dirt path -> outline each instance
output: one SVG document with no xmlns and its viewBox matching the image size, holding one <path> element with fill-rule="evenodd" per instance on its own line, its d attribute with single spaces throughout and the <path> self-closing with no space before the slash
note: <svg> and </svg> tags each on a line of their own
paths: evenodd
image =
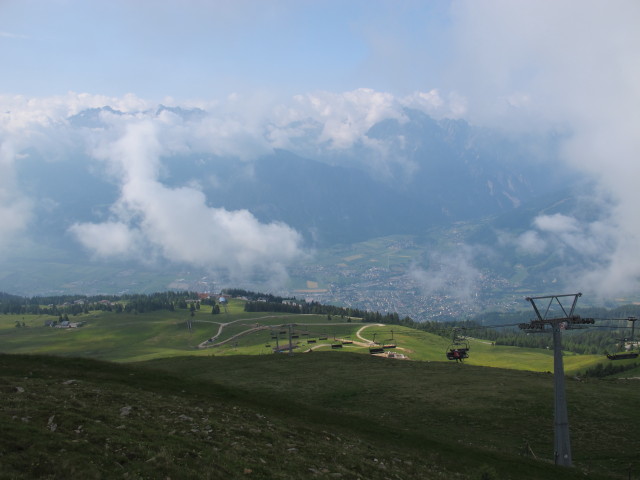
<svg viewBox="0 0 640 480">
<path fill-rule="evenodd" d="M 275 327 L 272 325 L 268 325 L 250 328 L 235 335 L 223 341 L 217 343 L 213 343 L 222 333 L 225 327 L 238 322 L 247 321 L 257 324 L 259 320 L 275 318 L 284 318 L 279 315 L 268 315 L 266 316 L 251 318 L 244 318 L 225 323 L 205 320 L 197 320 L 197 322 L 210 323 L 218 324 L 219 326 L 217 333 L 208 339 L 201 342 L 197 348 L 207 348 L 219 346 L 225 344 L 234 339 L 244 335 L 258 330 L 262 330 Z M 334 322 L 330 323 L 299 324 L 306 326 L 330 326 L 345 325 L 344 323 L 338 322 Z M 364 340 L 370 343 L 367 339 L 362 339 Z"/>
<path fill-rule="evenodd" d="M 261 326 L 255 327 L 243 331 L 230 337 L 229 338 L 217 343 L 212 343 L 207 340 L 198 345 L 198 348 L 208 348 L 221 346 L 240 337 L 251 333 L 256 331 L 265 330 L 269 328 L 268 326 Z"/>
<path fill-rule="evenodd" d="M 332 345 L 330 344 L 318 344 L 311 347 L 309 348 L 302 353 L 308 353 L 319 348 L 324 347 L 329 347 Z"/>
<path fill-rule="evenodd" d="M 363 341 L 367 342 L 367 346 L 372 343 L 373 343 L 373 341 L 365 338 L 360 335 L 363 330 L 372 326 L 384 327 L 386 325 L 382 324 L 369 324 L 362 327 L 356 332 L 356 336 Z"/>
<path fill-rule="evenodd" d="M 219 324 L 218 332 L 213 336 L 199 344 L 197 348 L 206 348 L 214 346 L 221 345 L 227 342 L 232 339 L 249 332 L 259 329 L 254 327 L 254 328 L 241 333 L 234 336 L 224 341 L 217 344 L 211 343 L 215 340 L 221 335 L 224 327 L 243 321 L 250 321 L 253 323 L 257 323 L 258 320 L 272 318 L 278 318 L 274 315 L 268 315 L 270 316 L 265 316 L 253 318 L 247 318 L 239 319 L 229 322 L 224 323 L 212 321 L 199 320 L 198 322 L 209 323 L 214 323 Z"/>
<path fill-rule="evenodd" d="M 222 333 L 225 327 L 235 323 L 246 321 L 257 324 L 259 320 L 275 318 L 283 318 L 278 315 L 269 315 L 260 317 L 238 319 L 227 323 L 222 322 L 203 320 L 197 320 L 200 322 L 217 324 L 219 325 L 217 333 L 208 339 L 201 342 L 196 348 L 202 349 L 216 347 L 226 344 L 240 337 L 257 331 L 269 329 L 274 327 L 274 325 L 255 326 L 234 335 L 222 341 L 213 343 Z M 383 327 L 385 324 L 366 324 L 356 331 L 356 336 L 360 341 L 342 338 L 335 338 L 335 341 L 346 342 L 348 341 L 355 345 L 363 347 L 369 347 L 373 341 L 362 336 L 361 333 L 364 329 L 374 326 Z M 332 323 L 324 323 L 300 324 L 307 327 L 312 326 L 342 326 L 346 324 L 333 321 Z M 308 352 L 321 347 L 330 346 L 332 344 L 318 344 L 306 350 Z"/>
</svg>

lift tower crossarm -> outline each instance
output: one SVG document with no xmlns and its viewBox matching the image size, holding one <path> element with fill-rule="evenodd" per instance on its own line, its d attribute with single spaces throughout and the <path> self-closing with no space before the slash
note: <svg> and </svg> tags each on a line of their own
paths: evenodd
<svg viewBox="0 0 640 480">
<path fill-rule="evenodd" d="M 577 300 L 583 293 L 577 293 L 575 294 L 554 295 L 546 296 L 532 297 L 528 297 L 525 299 L 531 303 L 537 316 L 539 320 L 543 321 L 547 320 L 546 317 L 552 304 L 554 299 L 558 304 L 564 313 L 566 319 L 572 317 L 576 306 Z M 544 318 L 540 313 L 538 308 L 534 300 L 541 300 L 543 299 L 549 299 L 549 304 L 546 309 Z M 568 314 L 559 299 L 563 297 L 574 297 L 569 313 Z"/>
</svg>

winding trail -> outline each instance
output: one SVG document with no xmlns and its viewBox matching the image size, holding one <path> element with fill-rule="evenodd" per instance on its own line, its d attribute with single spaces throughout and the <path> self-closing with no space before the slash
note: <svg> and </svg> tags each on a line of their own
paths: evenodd
<svg viewBox="0 0 640 480">
<path fill-rule="evenodd" d="M 275 325 L 259 325 L 258 320 L 277 318 L 283 318 L 279 315 L 268 315 L 260 317 L 239 319 L 229 322 L 220 322 L 205 320 L 199 320 L 199 322 L 207 323 L 211 323 L 219 325 L 217 333 L 213 336 L 199 344 L 197 348 L 202 349 L 218 347 L 233 341 L 238 338 L 252 333 L 258 331 L 268 330 L 272 329 Z M 373 344 L 373 340 L 368 339 L 362 336 L 362 332 L 367 328 L 375 326 L 380 327 L 385 327 L 385 324 L 365 324 L 356 331 L 355 335 L 360 341 L 349 338 L 341 338 L 335 337 L 333 341 L 344 342 L 349 342 L 354 345 L 362 347 L 369 347 Z M 240 322 L 249 322 L 255 326 L 242 331 L 224 340 L 214 343 L 214 342 L 222 333 L 225 327 Z M 323 343 L 307 347 L 302 353 L 309 353 L 317 349 L 325 347 L 331 347 L 333 343 Z M 334 322 L 329 323 L 298 324 L 306 327 L 313 326 L 344 326 L 344 323 Z M 397 347 L 398 350 L 411 351 L 401 347 Z M 392 358 L 409 358 L 404 355 Z M 389 355 L 381 354 L 375 354 L 378 356 L 386 357 Z"/>
<path fill-rule="evenodd" d="M 211 323 L 219 325 L 217 333 L 213 336 L 199 344 L 197 348 L 201 349 L 218 347 L 233 341 L 238 338 L 252 333 L 258 331 L 268 330 L 272 329 L 275 325 L 259 325 L 258 320 L 277 318 L 283 318 L 279 315 L 268 315 L 260 317 L 239 319 L 229 322 L 220 322 L 204 320 L 200 320 L 200 322 L 207 323 Z M 367 328 L 375 326 L 380 327 L 385 327 L 385 324 L 365 324 L 356 331 L 355 335 L 358 340 L 353 340 L 350 338 L 341 338 L 335 337 L 333 341 L 345 342 L 362 347 L 369 347 L 373 344 L 373 340 L 368 339 L 362 336 L 362 332 Z M 255 326 L 242 331 L 224 340 L 214 343 L 214 342 L 222 333 L 225 327 L 240 322 L 249 322 Z M 310 346 L 302 353 L 309 353 L 317 349 L 325 347 L 331 347 L 333 343 L 323 343 Z M 306 327 L 313 326 L 344 326 L 344 323 L 334 322 L 329 323 L 298 324 Z M 375 354 L 378 356 L 387 357 L 387 355 L 381 354 Z M 400 358 L 409 358 L 401 354 Z M 398 347 L 398 350 L 407 350 L 403 348 Z"/>
<path fill-rule="evenodd" d="M 365 338 L 361 336 L 361 332 L 365 329 L 370 327 L 373 326 L 383 327 L 387 325 L 384 324 L 369 324 L 362 327 L 356 332 L 356 336 L 360 339 L 366 342 L 368 342 L 366 346 L 367 346 L 374 342 Z"/>
<path fill-rule="evenodd" d="M 217 346 L 224 344 L 233 339 L 250 332 L 266 328 L 268 327 L 255 327 L 246 331 L 241 332 L 233 336 L 228 339 L 215 344 L 211 343 L 218 338 L 222 334 L 223 328 L 232 324 L 244 321 L 250 321 L 255 324 L 258 320 L 272 318 L 277 318 L 278 316 L 274 315 L 270 315 L 266 316 L 251 318 L 245 318 L 239 319 L 229 322 L 224 323 L 220 322 L 210 321 L 198 320 L 198 323 L 213 323 L 219 325 L 218 331 L 215 335 L 204 341 L 199 344 L 197 348 L 207 348 Z"/>
<path fill-rule="evenodd" d="M 197 322 L 219 324 L 218 332 L 213 336 L 199 344 L 197 348 L 202 349 L 216 347 L 223 345 L 242 336 L 252 333 L 256 331 L 271 329 L 275 325 L 267 325 L 257 326 L 259 320 L 275 318 L 283 318 L 279 315 L 269 315 L 261 317 L 247 318 L 238 319 L 227 323 L 205 320 L 199 320 Z M 244 321 L 256 324 L 256 326 L 235 334 L 229 338 L 216 343 L 213 342 L 222 334 L 225 326 Z M 372 325 L 367 325 L 358 330 L 357 337 L 368 343 L 353 341 L 353 344 L 361 346 L 368 346 L 372 342 L 364 338 L 359 335 L 360 331 L 369 326 L 374 326 Z M 299 324 L 306 326 L 342 326 L 346 324 L 335 321 L 330 323 Z M 336 340 L 343 341 L 347 341 L 346 339 L 336 338 Z M 317 346 L 328 346 L 323 344 Z"/>
<path fill-rule="evenodd" d="M 369 324 L 362 327 L 357 331 L 356 336 L 367 343 L 367 344 L 363 346 L 370 346 L 373 342 L 373 340 L 369 340 L 363 337 L 362 338 L 361 332 L 366 328 L 373 326 L 383 327 L 387 325 L 383 324 Z M 412 350 L 406 348 L 400 347 L 396 347 L 396 350 L 401 350 L 411 354 Z M 374 354 L 377 356 L 381 356 L 385 357 L 388 355 L 384 354 Z M 408 359 L 408 357 L 404 356 L 401 358 Z"/>
</svg>

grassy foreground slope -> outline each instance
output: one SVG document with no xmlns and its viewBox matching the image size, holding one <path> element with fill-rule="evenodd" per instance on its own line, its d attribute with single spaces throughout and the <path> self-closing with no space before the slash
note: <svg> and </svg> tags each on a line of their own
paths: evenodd
<svg viewBox="0 0 640 480">
<path fill-rule="evenodd" d="M 72 318 L 88 322 L 78 329 L 45 328 L 46 316 L 0 315 L 0 351 L 13 354 L 44 354 L 52 356 L 0 355 L 0 478 L 365 478 L 533 478 L 628 478 L 629 471 L 639 474 L 637 427 L 640 423 L 640 383 L 636 380 L 568 380 L 568 397 L 575 470 L 551 466 L 553 438 L 553 404 L 552 353 L 546 350 L 496 346 L 482 339 L 470 339 L 471 357 L 462 365 L 444 360 L 448 339 L 406 327 L 360 323 L 357 319 L 307 315 L 244 312 L 242 302 L 231 301 L 226 312 L 213 316 L 208 308 L 196 311 L 193 317 L 185 310 L 144 313 L 93 312 Z M 294 355 L 273 355 L 272 326 L 295 323 L 299 345 Z M 377 341 L 391 341 L 414 362 L 370 357 L 366 344 L 375 337 Z M 597 356 L 567 354 L 564 368 L 570 376 L 607 359 Z M 341 339 L 355 340 L 336 351 L 330 346 Z M 105 363 L 88 358 L 119 362 Z"/>
<path fill-rule="evenodd" d="M 347 352 L 287 356 L 177 357 L 136 364 L 116 364 L 84 359 L 41 356 L 0 355 L 0 389 L 3 399 L 0 409 L 0 478 L 342 478 L 365 479 L 470 478 L 531 479 L 626 478 L 628 467 L 638 468 L 635 458 L 639 446 L 634 433 L 638 424 L 638 383 L 630 381 L 569 382 L 568 391 L 575 469 L 555 467 L 549 461 L 552 442 L 551 381 L 547 374 L 485 368 L 437 362 L 396 362 Z"/>
<path fill-rule="evenodd" d="M 414 446 L 423 444 L 427 450 L 434 448 L 441 452 L 453 452 L 446 465 L 456 464 L 464 471 L 476 471 L 480 457 L 493 466 L 502 464 L 501 454 L 518 463 L 527 444 L 535 456 L 548 460 L 553 458 L 553 382 L 550 374 L 478 367 L 440 362 L 401 362 L 344 353 L 339 354 L 323 353 L 307 355 L 202 359 L 160 360 L 149 363 L 155 367 L 166 369 L 186 377 L 210 380 L 243 390 L 255 396 L 291 405 L 290 410 L 312 406 L 324 411 L 324 418 L 340 415 L 347 415 L 355 425 L 369 425 L 378 437 L 396 445 Z M 592 476 L 597 472 L 620 473 L 630 465 L 637 465 L 636 456 L 640 443 L 635 432 L 640 418 L 636 407 L 640 397 L 640 383 L 633 380 L 569 380 L 567 385 L 574 463 Z M 550 478 L 538 472 L 534 474 L 522 472 L 506 461 L 497 478 Z"/>
</svg>

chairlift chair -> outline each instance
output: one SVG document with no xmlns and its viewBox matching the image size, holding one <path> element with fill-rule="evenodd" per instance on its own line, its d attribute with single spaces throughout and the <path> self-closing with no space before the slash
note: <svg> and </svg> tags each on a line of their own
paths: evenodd
<svg viewBox="0 0 640 480">
<path fill-rule="evenodd" d="M 636 359 L 640 355 L 638 352 L 628 351 L 626 352 L 617 353 L 611 354 L 606 354 L 607 358 L 611 360 Z M 620 343 L 619 347 L 621 350 L 624 349 L 626 342 L 630 342 L 630 347 L 633 347 L 634 341 L 635 321 L 638 319 L 635 317 L 629 317 L 626 319 L 632 323 L 631 335 L 630 338 L 625 338 L 619 339 Z"/>
<path fill-rule="evenodd" d="M 618 360 L 629 359 L 633 359 L 637 358 L 640 354 L 635 352 L 628 352 L 628 353 L 606 354 L 607 358 L 610 360 Z"/>
<path fill-rule="evenodd" d="M 446 356 L 448 360 L 462 360 L 469 357 L 468 353 L 468 348 L 460 347 L 454 347 L 450 346 L 446 352 Z"/>
<path fill-rule="evenodd" d="M 392 329 L 391 331 L 391 338 L 387 339 L 382 342 L 382 347 L 385 349 L 393 349 L 397 347 L 397 345 L 394 338 L 394 333 Z"/>
<path fill-rule="evenodd" d="M 385 349 L 394 349 L 398 346 L 397 345 L 392 335 L 392 338 L 384 340 L 382 343 L 382 348 Z"/>
<path fill-rule="evenodd" d="M 469 357 L 468 352 L 470 348 L 468 341 L 462 337 L 458 336 L 458 329 L 457 327 L 453 329 L 452 340 L 447 349 L 445 353 L 448 360 L 462 361 L 464 359 Z"/>
<path fill-rule="evenodd" d="M 606 353 L 607 358 L 610 360 L 615 360 L 634 359 L 640 356 L 638 352 L 629 351 L 627 352 L 621 352 L 612 354 Z M 620 339 L 620 343 L 619 347 L 621 351 L 624 347 L 624 343 L 629 339 Z"/>
</svg>

